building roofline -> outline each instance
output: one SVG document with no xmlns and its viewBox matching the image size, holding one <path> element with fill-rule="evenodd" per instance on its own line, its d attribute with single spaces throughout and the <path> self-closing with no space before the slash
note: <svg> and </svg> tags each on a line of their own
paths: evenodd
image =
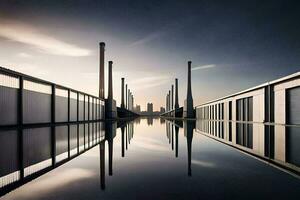
<svg viewBox="0 0 300 200">
<path fill-rule="evenodd" d="M 195 107 L 203 106 L 215 102 L 239 95 L 252 91 L 258 89 L 265 87 L 265 86 L 277 84 L 288 80 L 293 79 L 300 77 L 300 71 L 297 72 L 283 77 L 282 77 L 278 79 L 261 84 L 260 85 L 249 88 L 236 93 L 232 94 L 222 97 L 206 102 L 202 104 L 196 105 Z"/>
</svg>

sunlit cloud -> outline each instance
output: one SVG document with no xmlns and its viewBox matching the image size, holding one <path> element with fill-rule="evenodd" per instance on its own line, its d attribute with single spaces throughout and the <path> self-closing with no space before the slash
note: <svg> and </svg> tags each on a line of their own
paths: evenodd
<svg viewBox="0 0 300 200">
<path fill-rule="evenodd" d="M 213 68 L 217 66 L 215 64 L 211 64 L 209 65 L 204 65 L 195 67 L 191 69 L 192 71 L 196 70 L 200 70 L 204 69 Z"/>
<path fill-rule="evenodd" d="M 135 85 L 134 88 L 136 90 L 138 90 L 160 86 L 169 82 L 170 82 L 171 77 L 169 76 L 152 76 L 150 77 L 146 77 L 138 79 L 136 79 L 130 82 L 131 85 Z"/>
<path fill-rule="evenodd" d="M 29 54 L 22 52 L 20 53 L 18 53 L 17 56 L 23 58 L 32 58 L 33 56 Z"/>
<path fill-rule="evenodd" d="M 49 54 L 67 56 L 87 56 L 91 54 L 90 50 L 79 47 L 73 44 L 70 44 L 48 35 L 42 33 L 37 29 L 33 26 L 15 21 L 9 20 L 0 20 L 0 37 L 8 39 L 12 41 L 18 42 L 29 45 Z"/>
</svg>

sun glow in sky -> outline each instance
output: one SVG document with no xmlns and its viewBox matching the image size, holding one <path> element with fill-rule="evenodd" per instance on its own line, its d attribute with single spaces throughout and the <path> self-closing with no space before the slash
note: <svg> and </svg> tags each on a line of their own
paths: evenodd
<svg viewBox="0 0 300 200">
<path fill-rule="evenodd" d="M 2 0 L 0 4 L 0 66 L 8 68 L 51 81 L 93 94 L 98 96 L 98 42 L 106 42 L 106 67 L 109 60 L 113 60 L 114 97 L 120 105 L 120 95 L 121 77 L 125 77 L 126 82 L 133 93 L 136 102 L 145 110 L 147 102 L 153 102 L 155 111 L 165 104 L 165 96 L 177 77 L 179 81 L 179 102 L 182 106 L 186 93 L 186 80 L 187 60 L 193 60 L 192 80 L 194 101 L 196 105 L 215 98 L 233 93 L 294 72 L 299 71 L 300 52 L 299 3 L 295 3 L 282 1 L 268 2 L 253 1 L 242 4 L 234 1 L 214 3 L 207 1 L 114 1 L 95 0 L 65 2 L 57 1 L 14 1 Z"/>
</svg>

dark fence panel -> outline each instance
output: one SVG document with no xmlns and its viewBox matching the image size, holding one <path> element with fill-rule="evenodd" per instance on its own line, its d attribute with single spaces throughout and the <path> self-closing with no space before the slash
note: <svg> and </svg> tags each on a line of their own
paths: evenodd
<svg viewBox="0 0 300 200">
<path fill-rule="evenodd" d="M 0 86 L 0 114 L 0 125 L 8 125 L 17 124 L 17 115 L 18 93 L 18 89 L 14 88 L 4 87 L 5 86 Z"/>
<path fill-rule="evenodd" d="M 68 126 L 57 126 L 56 128 L 55 126 L 56 140 L 56 155 L 59 155 L 68 151 Z"/>
<path fill-rule="evenodd" d="M 23 132 L 23 151 L 24 167 L 29 167 L 27 166 L 33 165 L 51 158 L 51 131 L 50 127 L 43 127 L 45 128 L 41 128 L 25 129 Z"/>
<path fill-rule="evenodd" d="M 52 95 L 33 91 L 25 90 L 24 89 L 23 96 L 23 123 L 27 124 L 28 123 L 32 124 L 33 123 L 47 123 L 51 121 L 51 96 Z"/>
<path fill-rule="evenodd" d="M 18 156 L 18 150 L 17 152 L 18 146 L 18 131 L 16 130 L 8 130 L 6 131 L 0 131 L 0 177 L 7 175 L 14 172 L 18 170 L 19 163 Z"/>
<path fill-rule="evenodd" d="M 55 118 L 56 122 L 67 122 L 68 120 L 68 97 L 66 96 L 58 96 L 57 94 L 58 92 L 63 93 L 60 95 L 63 95 L 65 91 L 67 94 L 67 91 L 59 90 L 57 88 L 56 92 L 55 103 Z"/>
<path fill-rule="evenodd" d="M 77 148 L 77 125 L 70 125 L 70 148 L 71 150 Z"/>
</svg>

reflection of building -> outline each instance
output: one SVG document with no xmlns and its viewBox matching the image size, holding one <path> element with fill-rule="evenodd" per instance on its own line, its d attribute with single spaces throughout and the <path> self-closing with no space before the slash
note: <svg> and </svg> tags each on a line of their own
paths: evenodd
<svg viewBox="0 0 300 200">
<path fill-rule="evenodd" d="M 147 117 L 147 124 L 149 125 L 153 125 L 153 117 Z"/>
<path fill-rule="evenodd" d="M 150 116 L 153 112 L 153 104 L 152 103 L 148 103 L 147 106 L 147 112 Z"/>
<path fill-rule="evenodd" d="M 300 117 L 300 72 L 293 74 L 246 90 L 200 105 L 196 107 L 197 129 L 198 130 L 210 136 L 234 146 L 267 159 L 274 161 L 289 167 L 295 168 L 300 172 L 300 155 L 299 151 L 300 141 L 299 133 Z"/>
</svg>

